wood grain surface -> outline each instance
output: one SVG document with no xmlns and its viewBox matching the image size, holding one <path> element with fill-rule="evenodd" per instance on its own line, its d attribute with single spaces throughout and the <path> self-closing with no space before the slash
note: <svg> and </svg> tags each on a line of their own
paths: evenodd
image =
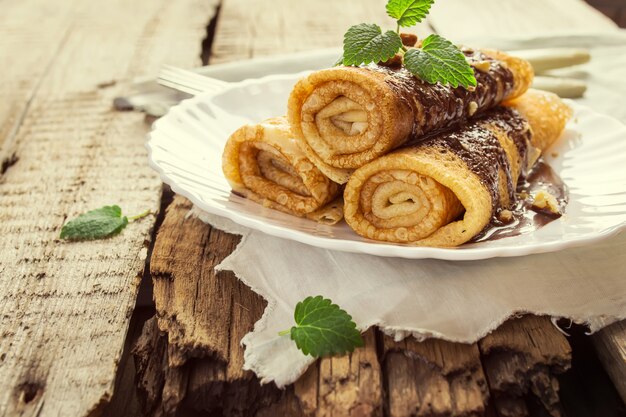
<svg viewBox="0 0 626 417">
<path fill-rule="evenodd" d="M 161 183 L 147 165 L 143 140 L 148 127 L 140 114 L 113 112 L 111 99 L 126 92 L 132 78 L 155 74 L 162 62 L 189 68 L 200 64 L 201 46 L 217 4 L 221 4 L 214 35 L 206 40 L 211 63 L 339 45 L 346 27 L 360 21 L 394 23 L 386 17 L 381 0 L 360 0 L 354 8 L 332 0 L 301 2 L 295 8 L 292 0 L 208 0 L 63 1 L 27 0 L 1 3 L 0 37 L 3 83 L 0 94 L 0 298 L 0 416 L 100 415 L 112 396 L 116 373 L 151 241 L 155 215 L 132 224 L 119 236 L 99 242 L 68 243 L 57 240 L 62 223 L 79 213 L 107 204 L 119 204 L 128 215 L 160 207 Z M 293 386 L 281 391 L 272 384 L 261 385 L 253 373 L 242 370 L 244 352 L 239 342 L 261 316 L 266 302 L 228 272 L 215 273 L 214 266 L 234 249 L 239 239 L 187 216 L 192 204 L 177 196 L 167 210 L 154 243 L 149 273 L 154 283 L 156 316 L 146 321 L 133 347 L 141 405 L 128 391 L 120 392 L 134 404 L 122 414 L 140 411 L 142 415 L 367 416 L 511 415 L 560 414 L 555 376 L 569 367 L 570 353 L 567 341 L 546 318 L 526 317 L 508 323 L 475 345 L 464 345 L 435 340 L 395 342 L 374 329 L 365 333 L 365 345 L 346 357 L 321 359 Z M 440 0 L 430 19 L 415 30 L 420 36 L 435 30 L 447 36 L 529 33 L 545 29 L 615 30 L 615 26 L 578 0 Z M 624 323 L 609 327 L 594 337 L 595 344 L 617 387 L 625 395 Z"/>
<path fill-rule="evenodd" d="M 592 6 L 600 11 L 605 15 L 610 18 L 622 28 L 626 28 L 626 3 L 622 0 L 585 0 Z"/>
<path fill-rule="evenodd" d="M 623 401 L 626 403 L 626 320 L 613 324 L 603 329 L 592 337 L 596 349 L 599 355 L 599 357 L 621 396 Z"/>
<path fill-rule="evenodd" d="M 487 0 L 448 0 L 436 2 L 433 6 L 428 20 L 434 30 L 451 39 L 465 39 L 469 37 L 532 37 L 538 34 L 559 33 L 570 33 L 574 32 L 587 33 L 611 31 L 617 30 L 617 25 L 607 17 L 592 8 L 582 0 L 503 0 L 499 1 Z"/>
<path fill-rule="evenodd" d="M 347 355 L 339 357 L 322 358 L 305 373 L 294 385 L 295 393 L 302 411 L 305 415 L 326 416 L 383 416 L 383 377 L 380 364 L 378 360 L 376 334 L 373 328 L 363 334 L 364 346 Z"/>
<path fill-rule="evenodd" d="M 387 389 L 389 415 L 398 417 L 447 415 L 464 416 L 483 415 L 486 409 L 489 397 L 484 373 L 481 366 L 479 350 L 476 344 L 462 344 L 433 339 L 429 339 L 423 342 L 417 342 L 412 336 L 400 342 L 394 342 L 390 337 L 384 337 L 384 355 L 385 385 Z"/>
<path fill-rule="evenodd" d="M 558 394 L 559 386 L 556 376 L 564 372 L 569 368 L 571 360 L 571 349 L 566 339 L 547 317 L 526 316 L 522 318 L 507 321 L 494 332 L 487 336 L 479 342 L 483 366 L 496 410 L 503 416 L 520 416 L 535 415 L 541 411 L 553 416 L 563 415 Z"/>
<path fill-rule="evenodd" d="M 209 60 L 210 63 L 220 63 L 261 56 L 321 48 L 336 47 L 342 45 L 345 30 L 352 25 L 364 22 L 375 22 L 388 29 L 396 28 L 394 21 L 386 15 L 383 2 L 375 0 L 360 0 L 351 7 L 344 2 L 327 0 L 321 0 L 310 2 L 299 2 L 295 8 L 292 0 L 224 0 L 222 4 Z M 433 32 L 426 21 L 407 31 L 421 35 Z"/>
<path fill-rule="evenodd" d="M 116 371 L 145 262 L 154 215 L 132 224 L 119 236 L 98 242 L 68 243 L 57 240 L 62 224 L 79 213 L 108 204 L 120 204 L 128 215 L 159 208 L 161 186 L 157 175 L 147 166 L 144 139 L 147 128 L 140 114 L 113 112 L 110 102 L 134 76 L 154 74 L 164 60 L 187 66 L 199 64 L 200 44 L 211 9 L 208 2 L 186 0 L 174 2 L 161 0 L 96 2 L 27 0 L 19 2 L 3 2 L 0 35 L 3 82 L 0 115 L 3 168 L 0 179 L 0 334 L 0 415 L 78 416 L 95 413 L 111 398 Z"/>
</svg>

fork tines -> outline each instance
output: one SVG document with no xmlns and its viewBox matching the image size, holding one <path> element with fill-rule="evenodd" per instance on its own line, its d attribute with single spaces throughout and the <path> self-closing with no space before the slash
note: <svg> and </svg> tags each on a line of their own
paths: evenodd
<svg viewBox="0 0 626 417">
<path fill-rule="evenodd" d="M 194 95 L 205 92 L 211 92 L 218 91 L 224 88 L 227 84 L 226 82 L 201 75 L 192 71 L 187 70 L 168 65 L 164 65 L 159 72 L 158 83 L 164 86 Z"/>
</svg>

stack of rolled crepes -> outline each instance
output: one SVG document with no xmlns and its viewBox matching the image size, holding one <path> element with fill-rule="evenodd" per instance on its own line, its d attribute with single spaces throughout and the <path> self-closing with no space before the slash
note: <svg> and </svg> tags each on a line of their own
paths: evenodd
<svg viewBox="0 0 626 417">
<path fill-rule="evenodd" d="M 526 61 L 495 51 L 463 50 L 475 71 L 477 86 L 472 90 L 422 82 L 404 69 L 377 65 L 358 67 L 337 67 L 314 72 L 297 83 L 290 95 L 287 118 L 278 118 L 242 128 L 232 135 L 226 146 L 223 169 L 234 190 L 267 206 L 291 213 L 332 223 L 341 220 L 342 208 L 335 198 L 345 183 L 343 214 L 351 228 L 361 235 L 372 239 L 432 246 L 456 246 L 468 241 L 485 229 L 500 209 L 509 207 L 515 198 L 515 188 L 519 178 L 534 164 L 541 152 L 558 138 L 569 116 L 569 109 L 554 95 L 528 90 L 533 78 L 532 68 Z"/>
</svg>

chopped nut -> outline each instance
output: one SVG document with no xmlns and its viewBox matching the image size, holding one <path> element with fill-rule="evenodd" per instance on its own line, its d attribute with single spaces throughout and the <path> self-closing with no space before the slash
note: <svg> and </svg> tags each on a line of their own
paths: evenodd
<svg viewBox="0 0 626 417">
<path fill-rule="evenodd" d="M 552 194 L 545 190 L 541 190 L 535 194 L 534 199 L 532 204 L 533 208 L 540 209 L 538 210 L 548 211 L 554 214 L 560 215 L 558 203 L 556 199 Z"/>
<path fill-rule="evenodd" d="M 417 35 L 409 33 L 401 33 L 400 35 L 402 42 L 403 46 L 411 47 L 415 46 L 418 40 L 418 39 Z"/>
<path fill-rule="evenodd" d="M 476 90 L 476 87 L 473 86 L 468 86 L 466 89 L 468 90 L 466 91 L 473 92 Z"/>
<path fill-rule="evenodd" d="M 476 112 L 478 108 L 478 106 L 476 102 L 475 101 L 471 101 L 468 105 L 468 114 L 469 116 L 473 116 Z"/>
<path fill-rule="evenodd" d="M 529 170 L 530 171 L 541 155 L 541 151 L 540 149 L 533 146 L 530 146 L 527 151 L 527 155 L 526 159 L 527 163 L 527 170 Z"/>
<path fill-rule="evenodd" d="M 498 219 L 503 222 L 506 223 L 510 222 L 513 218 L 513 213 L 511 210 L 505 209 L 504 208 L 498 215 Z"/>
<path fill-rule="evenodd" d="M 491 66 L 491 64 L 490 62 L 485 60 L 485 61 L 473 62 L 472 61 L 471 66 L 482 72 L 488 72 Z"/>
<path fill-rule="evenodd" d="M 382 65 L 390 67 L 397 67 L 401 66 L 402 62 L 402 56 L 399 54 L 397 54 L 392 57 L 386 61 L 378 63 Z"/>
</svg>

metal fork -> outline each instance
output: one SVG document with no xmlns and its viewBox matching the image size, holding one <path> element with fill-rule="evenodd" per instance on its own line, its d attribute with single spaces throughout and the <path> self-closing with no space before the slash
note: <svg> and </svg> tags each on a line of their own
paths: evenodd
<svg viewBox="0 0 626 417">
<path fill-rule="evenodd" d="M 159 72 L 158 81 L 159 84 L 176 90 L 195 95 L 205 92 L 215 92 L 225 88 L 228 84 L 227 82 L 201 75 L 192 71 L 187 70 L 168 65 L 164 65 Z"/>
</svg>

